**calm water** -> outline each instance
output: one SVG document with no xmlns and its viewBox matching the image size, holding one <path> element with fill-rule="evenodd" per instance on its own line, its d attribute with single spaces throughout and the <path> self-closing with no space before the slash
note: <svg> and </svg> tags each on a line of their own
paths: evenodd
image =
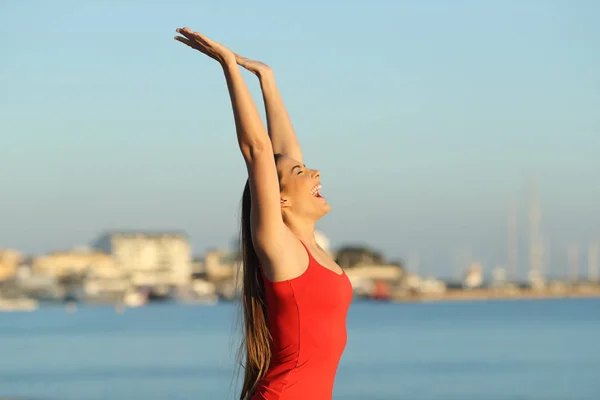
<svg viewBox="0 0 600 400">
<path fill-rule="evenodd" d="M 349 341 L 340 365 L 334 391 L 334 399 L 411 400 L 600 400 L 600 300 L 565 300 L 557 301 L 415 304 L 389 304 L 353 303 L 348 319 Z M 110 307 L 82 308 L 72 315 L 59 308 L 45 308 L 33 313 L 0 313 L 0 396 L 42 400 L 233 399 L 233 307 L 226 304 L 213 307 L 161 305 L 129 310 L 119 316 Z"/>
</svg>

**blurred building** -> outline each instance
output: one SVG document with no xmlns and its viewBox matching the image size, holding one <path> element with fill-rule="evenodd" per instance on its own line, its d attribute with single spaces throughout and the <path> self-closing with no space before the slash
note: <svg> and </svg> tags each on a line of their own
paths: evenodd
<svg viewBox="0 0 600 400">
<path fill-rule="evenodd" d="M 371 296 L 376 292 L 378 287 L 387 287 L 383 292 L 388 292 L 388 287 L 394 286 L 400 282 L 404 276 L 404 270 L 400 267 L 396 265 L 361 265 L 345 269 L 345 272 L 350 282 L 355 293 L 359 295 L 364 295 Z"/>
<path fill-rule="evenodd" d="M 234 278 L 234 276 L 241 264 L 241 263 L 237 258 L 235 253 L 223 250 L 210 250 L 205 253 L 204 262 L 204 271 L 208 280 L 215 282 Z"/>
<path fill-rule="evenodd" d="M 192 259 L 191 264 L 191 272 L 192 276 L 197 277 L 205 277 L 206 275 L 206 270 L 205 265 L 204 258 L 200 257 L 196 257 Z"/>
<path fill-rule="evenodd" d="M 162 232 L 153 233 L 137 232 L 110 232 L 100 237 L 94 244 L 94 247 L 103 251 L 112 256 L 116 267 L 127 274 L 132 285 L 148 287 L 167 287 L 180 286 L 188 283 L 191 275 L 191 247 L 187 235 L 179 232 L 170 233 Z"/>
<path fill-rule="evenodd" d="M 31 271 L 33 275 L 40 276 L 46 276 L 56 278 L 64 278 L 70 276 L 78 275 L 83 276 L 88 274 L 101 275 L 119 275 L 120 271 L 116 269 L 112 258 L 109 254 L 93 249 L 80 248 L 66 251 L 55 252 L 45 255 L 33 258 L 31 264 Z"/>
<path fill-rule="evenodd" d="M 58 284 L 63 292 L 69 292 L 78 288 L 83 289 L 83 294 L 87 299 L 102 298 L 115 298 L 121 295 L 126 289 L 128 285 L 128 278 L 126 273 L 117 267 L 112 256 L 98 249 L 82 248 L 76 248 L 71 250 L 56 252 L 34 258 L 29 269 L 31 276 L 24 280 L 24 287 L 31 292 L 58 292 L 53 286 Z M 68 294 L 62 293 L 57 297 L 64 297 Z"/>
<path fill-rule="evenodd" d="M 365 246 L 344 246 L 337 251 L 335 255 L 335 261 L 340 267 L 345 269 L 363 265 L 369 266 L 386 264 L 386 263 L 382 254 Z"/>
<path fill-rule="evenodd" d="M 15 250 L 9 249 L 0 250 L 0 281 L 3 281 L 12 278 L 16 275 L 19 264 L 23 261 L 23 257 L 21 253 Z"/>
<path fill-rule="evenodd" d="M 100 237 L 94 244 L 94 247 L 103 251 L 112 256 L 116 267 L 127 274 L 132 285 L 149 287 L 178 286 L 188 283 L 191 275 L 191 249 L 187 234 L 176 232 L 172 233 L 116 232 L 110 232 Z"/>
<path fill-rule="evenodd" d="M 373 280 L 395 281 L 399 281 L 403 278 L 404 270 L 396 265 L 363 265 L 359 266 L 352 267 L 344 270 L 351 282 L 357 282 L 363 280 L 368 280 L 375 281 Z"/>
<path fill-rule="evenodd" d="M 413 273 L 409 273 L 404 277 L 402 284 L 402 289 L 405 290 L 420 294 L 437 294 L 444 293 L 447 289 L 446 284 L 442 281 L 438 279 L 431 277 L 422 277 L 418 275 Z"/>
</svg>

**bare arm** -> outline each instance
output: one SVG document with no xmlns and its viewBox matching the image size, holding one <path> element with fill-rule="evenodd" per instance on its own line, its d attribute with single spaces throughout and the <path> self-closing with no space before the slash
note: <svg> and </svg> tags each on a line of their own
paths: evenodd
<svg viewBox="0 0 600 400">
<path fill-rule="evenodd" d="M 279 186 L 276 167 L 271 143 L 254 102 L 241 74 L 235 58 L 235 54 L 221 44 L 215 42 L 196 32 L 184 28 L 177 31 L 186 38 L 176 37 L 176 39 L 198 50 L 220 62 L 224 72 L 231 101 L 235 122 L 238 142 L 248 170 L 253 206 L 251 215 L 253 239 L 258 252 L 269 260 L 286 253 L 280 250 L 289 245 L 291 234 L 283 222 L 281 211 Z"/>
<path fill-rule="evenodd" d="M 239 65 L 245 68 L 256 75 L 259 79 L 266 111 L 268 131 L 272 144 L 274 153 L 284 154 L 295 159 L 303 164 L 303 158 L 300 145 L 296 135 L 290 118 L 276 83 L 275 77 L 271 68 L 264 63 L 246 58 L 236 54 L 236 59 Z"/>
<path fill-rule="evenodd" d="M 281 213 L 279 185 L 275 161 L 270 140 L 261 120 L 255 104 L 244 82 L 237 63 L 233 60 L 227 62 L 223 67 L 229 90 L 236 126 L 238 142 L 247 167 L 253 207 L 251 213 L 252 234 L 254 243 L 257 250 L 269 259 L 281 254 L 283 235 L 287 229 L 284 224 Z"/>
</svg>

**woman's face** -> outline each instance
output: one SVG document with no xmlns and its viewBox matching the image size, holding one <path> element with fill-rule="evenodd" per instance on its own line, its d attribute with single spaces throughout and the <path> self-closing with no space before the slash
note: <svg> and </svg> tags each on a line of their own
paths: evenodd
<svg viewBox="0 0 600 400">
<path fill-rule="evenodd" d="M 320 171 L 308 168 L 293 158 L 286 156 L 280 156 L 277 160 L 277 170 L 279 178 L 282 204 L 282 212 L 287 213 L 292 213 L 298 216 L 311 218 L 317 220 L 326 214 L 332 208 L 321 194 Z"/>
</svg>

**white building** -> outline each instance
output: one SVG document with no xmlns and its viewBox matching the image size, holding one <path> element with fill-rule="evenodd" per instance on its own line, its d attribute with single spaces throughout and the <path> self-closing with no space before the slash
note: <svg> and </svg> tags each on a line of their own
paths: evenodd
<svg viewBox="0 0 600 400">
<path fill-rule="evenodd" d="M 93 246 L 104 251 L 113 257 L 115 266 L 128 274 L 133 285 L 154 287 L 161 286 L 179 286 L 189 283 L 191 272 L 191 249 L 187 235 L 178 232 L 170 233 L 159 232 L 155 233 L 133 232 L 109 232 L 98 239 Z"/>
</svg>

